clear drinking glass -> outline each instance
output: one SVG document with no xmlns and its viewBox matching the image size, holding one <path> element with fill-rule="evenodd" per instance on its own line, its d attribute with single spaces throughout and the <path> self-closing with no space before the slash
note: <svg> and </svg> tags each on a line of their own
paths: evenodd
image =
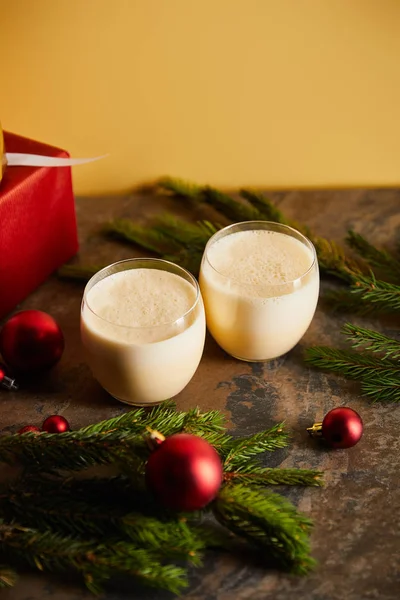
<svg viewBox="0 0 400 600">
<path fill-rule="evenodd" d="M 231 225 L 219 231 L 209 239 L 203 255 L 199 281 L 206 311 L 207 327 L 218 344 L 232 356 L 245 361 L 265 361 L 284 355 L 297 344 L 310 325 L 317 305 L 319 290 L 319 270 L 314 246 L 305 236 L 291 227 L 268 221 L 250 221 Z"/>
<path fill-rule="evenodd" d="M 188 383 L 197 369 L 203 352 L 205 337 L 205 316 L 203 302 L 197 281 L 187 270 L 165 260 L 149 258 L 138 258 L 120 261 L 104 268 L 93 276 L 87 284 L 84 292 L 81 310 L 81 337 L 88 363 L 94 376 L 104 389 L 117 399 L 128 404 L 141 406 L 156 404 L 179 393 Z"/>
</svg>

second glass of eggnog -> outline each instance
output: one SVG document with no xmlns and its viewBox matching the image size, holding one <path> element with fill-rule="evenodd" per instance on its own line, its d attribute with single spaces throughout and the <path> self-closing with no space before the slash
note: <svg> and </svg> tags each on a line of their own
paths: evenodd
<svg viewBox="0 0 400 600">
<path fill-rule="evenodd" d="M 205 337 L 205 317 L 203 303 L 198 284 L 194 277 L 183 268 L 164 260 L 148 258 L 124 260 L 109 266 L 95 274 L 85 288 L 81 311 L 81 336 L 88 363 L 94 376 L 106 391 L 122 402 L 140 406 L 156 404 L 179 393 L 189 382 L 197 369 L 203 352 Z"/>
<path fill-rule="evenodd" d="M 205 306 L 208 329 L 218 344 L 230 355 L 245 361 L 267 361 L 285 354 L 297 344 L 309 327 L 316 308 L 319 292 L 319 274 L 315 248 L 307 238 L 291 227 L 267 221 L 250 221 L 232 225 L 220 230 L 207 242 L 202 261 L 199 282 Z"/>
</svg>

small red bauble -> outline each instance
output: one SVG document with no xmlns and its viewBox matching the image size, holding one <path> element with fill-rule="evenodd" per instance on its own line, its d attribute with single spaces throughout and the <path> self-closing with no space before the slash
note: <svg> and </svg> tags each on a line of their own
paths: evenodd
<svg viewBox="0 0 400 600">
<path fill-rule="evenodd" d="M 215 498 L 222 483 L 223 470 L 221 461 L 217 452 L 208 442 L 197 436 L 183 433 L 170 436 L 155 449 L 150 456 L 146 468 L 146 480 L 148 487 L 154 494 L 161 504 L 168 508 L 179 511 L 191 511 L 201 509 Z"/>
<path fill-rule="evenodd" d="M 9 390 L 17 390 L 19 386 L 18 385 L 14 378 L 9 375 L 8 370 L 4 365 L 0 363 L 0 388 L 3 388 Z"/>
<path fill-rule="evenodd" d="M 25 426 L 18 431 L 18 434 L 23 434 L 29 432 L 40 433 L 40 429 L 37 427 L 32 425 L 29 425 Z"/>
<path fill-rule="evenodd" d="M 14 369 L 21 372 L 31 373 L 48 369 L 55 365 L 61 358 L 64 348 L 64 338 L 61 329 L 55 320 L 47 313 L 37 310 L 26 310 L 15 314 L 4 325 L 0 333 L 0 351 L 5 362 Z"/>
<path fill-rule="evenodd" d="M 357 444 L 361 438 L 363 433 L 363 423 L 359 414 L 351 408 L 345 407 L 338 407 L 327 413 L 322 423 L 322 436 L 329 445 L 334 448 L 349 448 Z"/>
<path fill-rule="evenodd" d="M 69 431 L 70 427 L 68 421 L 63 416 L 57 415 L 51 415 L 44 421 L 42 426 L 42 430 L 48 433 L 61 433 Z"/>
</svg>

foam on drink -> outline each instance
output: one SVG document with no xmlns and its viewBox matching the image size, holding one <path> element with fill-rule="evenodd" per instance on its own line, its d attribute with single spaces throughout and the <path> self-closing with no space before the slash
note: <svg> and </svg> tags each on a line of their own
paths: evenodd
<svg viewBox="0 0 400 600">
<path fill-rule="evenodd" d="M 192 284 L 178 275 L 164 270 L 144 268 L 136 268 L 111 274 L 97 282 L 87 293 L 82 312 L 81 333 L 89 364 L 95 376 L 106 390 L 119 399 L 129 403 L 142 404 L 159 402 L 175 395 L 189 382 L 199 363 L 204 345 L 205 327 L 204 310 L 200 296 L 196 305 L 197 291 Z"/>
<path fill-rule="evenodd" d="M 200 277 L 200 284 L 205 304 L 208 328 L 215 339 L 228 353 L 245 360 L 268 360 L 284 354 L 294 346 L 305 333 L 315 312 L 319 289 L 318 268 L 313 268 L 314 256 L 310 248 L 294 237 L 279 232 L 259 229 L 234 232 L 222 237 L 207 247 L 207 258 L 203 259 Z"/>
</svg>

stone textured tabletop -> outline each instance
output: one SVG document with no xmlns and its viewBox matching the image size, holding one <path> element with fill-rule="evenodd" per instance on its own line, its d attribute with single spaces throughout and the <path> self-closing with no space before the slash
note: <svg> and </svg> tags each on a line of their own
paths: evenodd
<svg viewBox="0 0 400 600">
<path fill-rule="evenodd" d="M 392 405 L 373 405 L 359 395 L 358 388 L 336 377 L 309 369 L 302 362 L 303 348 L 313 344 L 344 344 L 339 331 L 346 317 L 329 314 L 319 307 L 311 327 L 299 345 L 285 357 L 268 364 L 245 364 L 229 357 L 208 337 L 203 359 L 192 381 L 176 399 L 178 408 L 185 409 L 197 405 L 204 409 L 220 409 L 225 412 L 234 432 L 248 435 L 283 419 L 294 432 L 292 446 L 269 457 L 269 466 L 304 467 L 324 470 L 326 483 L 323 489 L 296 488 L 286 492 L 296 505 L 316 522 L 311 544 L 319 564 L 314 573 L 302 579 L 278 572 L 263 570 L 253 562 L 233 557 L 214 555 L 192 574 L 190 587 L 183 596 L 187 600 L 394 600 L 400 598 L 400 518 L 399 451 L 400 408 Z M 50 413 L 64 414 L 74 428 L 116 415 L 127 409 L 107 395 L 92 378 L 84 362 L 79 337 L 79 314 L 83 286 L 79 283 L 60 281 L 53 277 L 32 294 L 19 308 L 35 308 L 50 312 L 60 323 L 66 337 L 66 349 L 60 364 L 38 384 L 12 394 L 0 393 L 1 429 L 14 431 L 27 423 L 39 423 Z M 355 191 L 283 192 L 270 195 L 288 215 L 311 226 L 314 231 L 340 241 L 352 226 L 377 244 L 391 240 L 400 233 L 399 192 L 389 190 Z M 160 201 L 144 193 L 119 198 L 77 199 L 77 210 L 81 248 L 77 261 L 101 265 L 134 255 L 131 247 L 103 239 L 98 235 L 99 226 L 112 217 L 131 217 L 140 222 L 163 209 L 174 207 L 174 200 Z M 361 414 L 366 428 L 363 438 L 356 447 L 346 451 L 326 451 L 309 439 L 305 429 L 332 408 L 341 405 L 351 406 Z M 91 597 L 75 583 L 38 575 L 25 575 L 14 589 L 0 592 L 3 600 L 85 600 Z M 131 586 L 113 590 L 104 597 L 108 600 L 142 599 L 167 600 L 171 595 L 150 590 L 135 591 Z M 373 325 L 393 335 L 398 326 L 395 320 L 377 321 L 353 318 L 353 322 Z"/>
</svg>

